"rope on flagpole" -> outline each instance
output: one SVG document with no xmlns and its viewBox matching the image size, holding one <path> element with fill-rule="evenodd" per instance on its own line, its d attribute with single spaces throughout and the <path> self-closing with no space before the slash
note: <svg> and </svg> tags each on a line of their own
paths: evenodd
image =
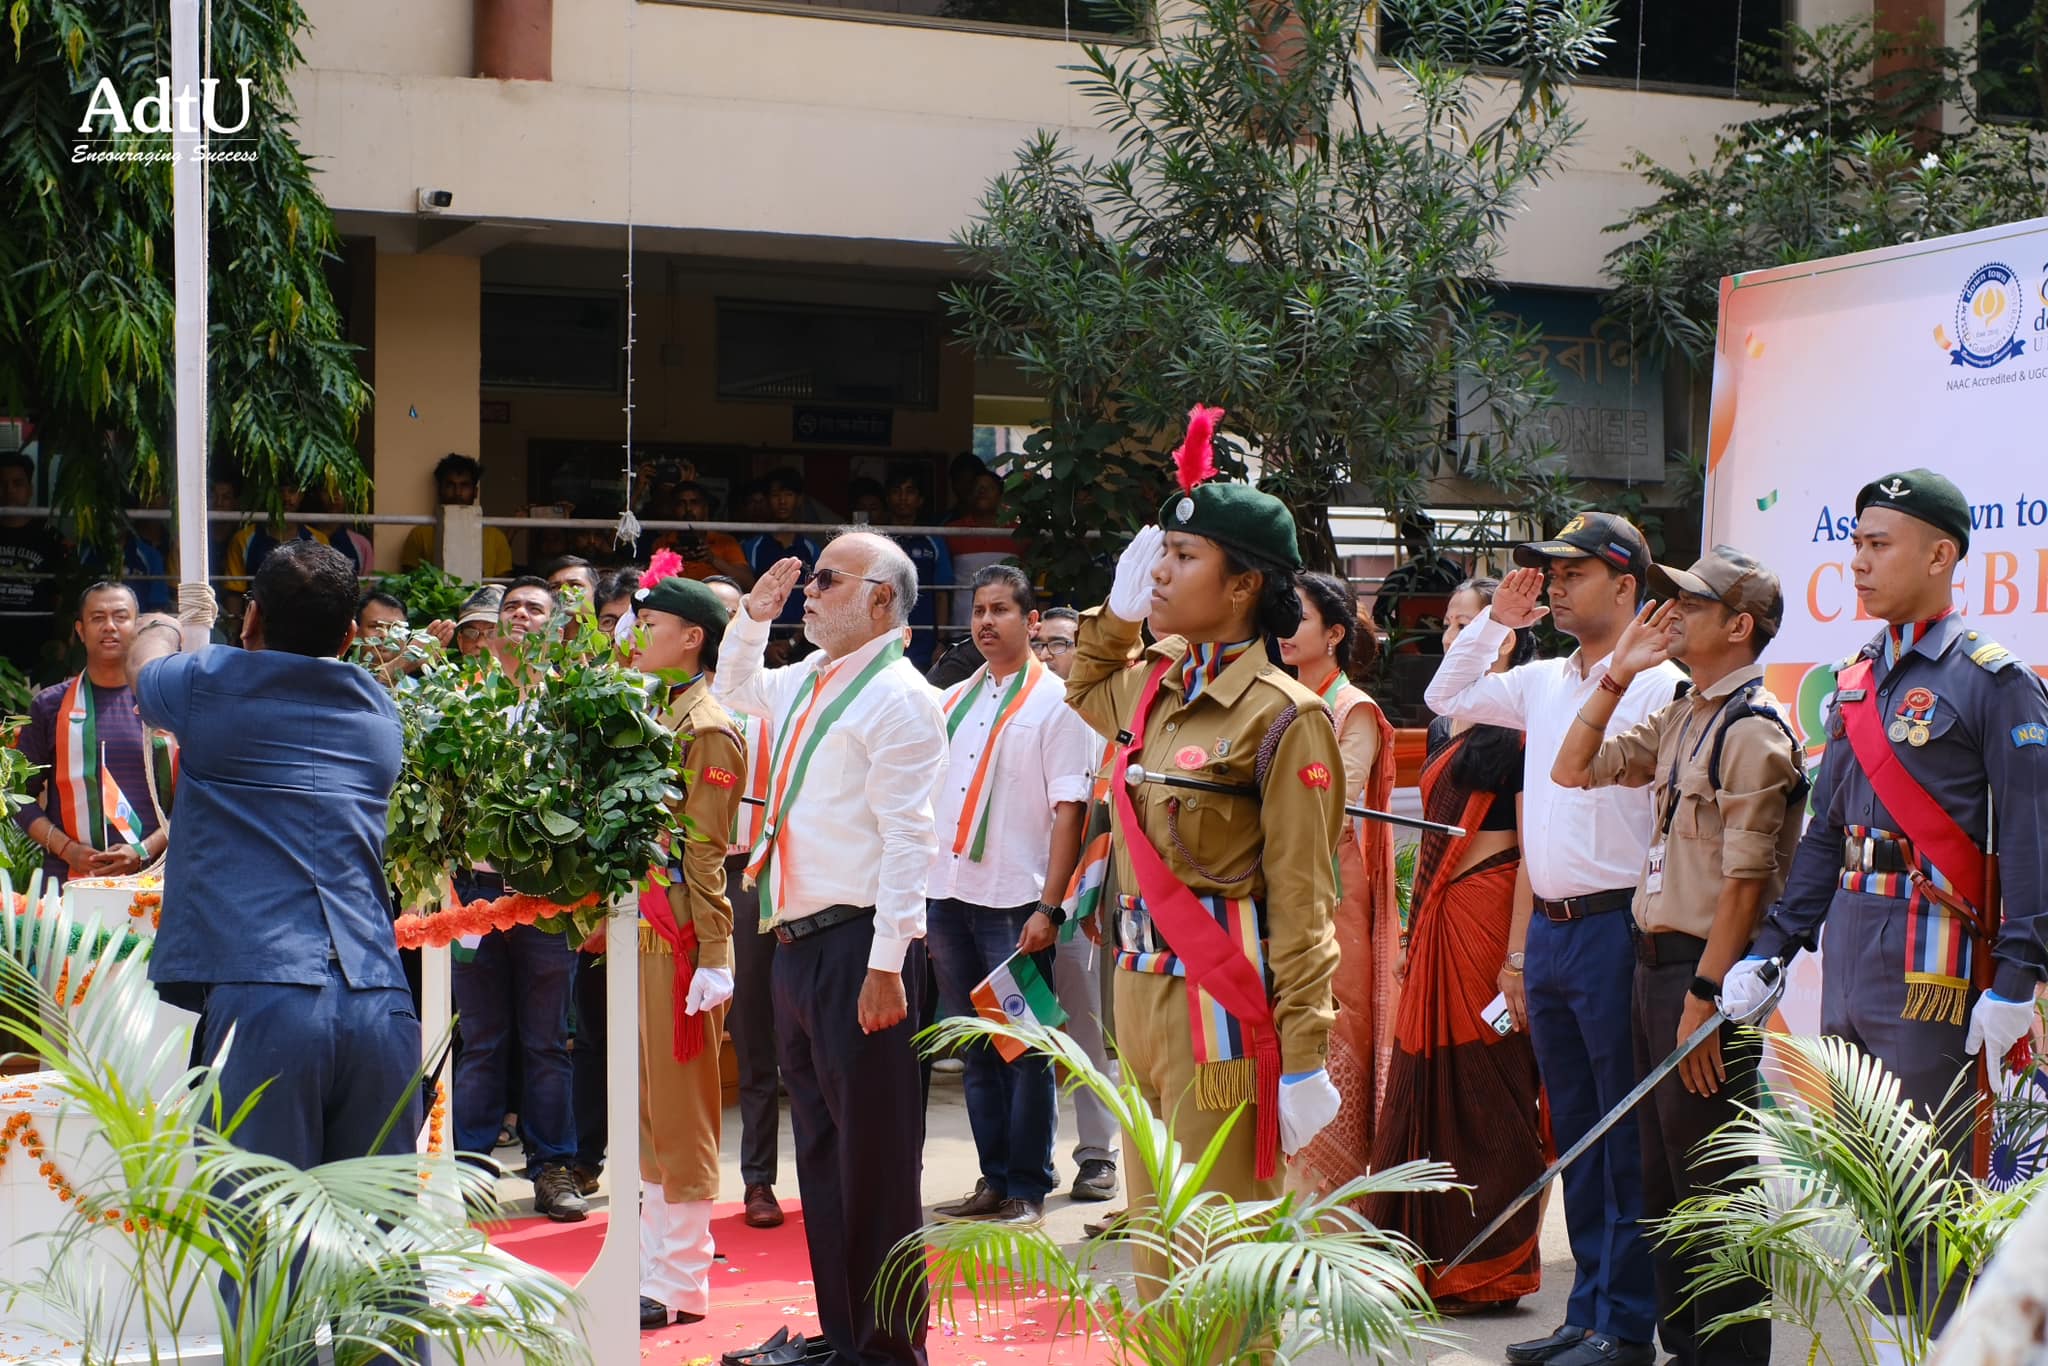
<svg viewBox="0 0 2048 1366">
<path fill-rule="evenodd" d="M 626 229 L 625 304 L 624 470 L 622 508 L 614 535 L 615 544 L 630 546 L 639 539 L 642 530 L 633 506 L 635 483 L 633 442 L 636 320 L 635 297 L 635 224 L 634 183 L 636 126 L 635 115 L 635 15 L 639 5 L 628 3 L 625 29 L 626 53 L 625 225 Z"/>
</svg>

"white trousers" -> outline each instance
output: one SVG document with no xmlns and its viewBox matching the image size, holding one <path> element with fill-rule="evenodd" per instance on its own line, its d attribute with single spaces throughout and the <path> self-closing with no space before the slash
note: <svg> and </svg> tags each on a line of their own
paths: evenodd
<svg viewBox="0 0 2048 1366">
<path fill-rule="evenodd" d="M 707 1315 L 710 1309 L 709 1278 L 716 1246 L 709 1226 L 714 1203 L 710 1201 L 667 1203 L 660 1184 L 642 1181 L 640 1205 L 640 1293 L 673 1311 Z"/>
</svg>

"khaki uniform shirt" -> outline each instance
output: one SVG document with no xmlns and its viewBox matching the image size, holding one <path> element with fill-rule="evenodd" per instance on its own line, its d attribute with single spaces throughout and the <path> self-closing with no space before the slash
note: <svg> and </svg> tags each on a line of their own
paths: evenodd
<svg viewBox="0 0 2048 1366">
<path fill-rule="evenodd" d="M 1733 692 L 1763 675 L 1762 665 L 1751 665 L 1671 702 L 1634 728 L 1605 740 L 1591 763 L 1591 786 L 1652 787 L 1654 819 L 1650 860 L 1663 844 L 1662 889 L 1651 892 L 1647 862 L 1634 907 L 1639 927 L 1648 932 L 1680 932 L 1705 939 L 1710 931 L 1724 879 L 1766 879 L 1765 907 L 1781 894 L 1801 830 L 1801 810 L 1792 800 L 1803 776 L 1802 761 L 1790 738 L 1767 718 L 1747 717 L 1729 723 L 1722 747 L 1719 790 L 1711 783 L 1709 772 L 1716 734 L 1724 725 L 1721 710 Z M 1783 709 L 1775 698 L 1761 688 L 1752 699 L 1754 706 Z M 1675 766 L 1678 777 L 1675 803 L 1669 784 Z M 1659 834 L 1667 811 L 1671 816 L 1668 834 Z"/>
<path fill-rule="evenodd" d="M 741 731 L 729 713 L 711 696 L 709 675 L 700 678 L 671 703 L 663 721 L 684 739 L 684 800 L 672 809 L 680 814 L 670 860 L 682 863 L 684 877 L 667 888 L 670 906 L 678 924 L 693 924 L 699 942 L 697 966 L 727 968 L 731 966 L 732 909 L 727 894 L 726 852 L 735 812 L 747 787 L 747 759 Z"/>
<path fill-rule="evenodd" d="M 1250 789 L 1261 742 L 1290 705 L 1299 713 L 1277 743 L 1259 798 L 1201 792 L 1148 783 L 1129 790 L 1141 831 L 1172 871 L 1195 894 L 1251 899 L 1264 907 L 1275 1020 L 1287 1074 L 1322 1068 L 1334 1009 L 1330 983 L 1339 961 L 1333 919 L 1337 896 L 1334 855 L 1344 818 L 1344 773 L 1336 735 L 1323 702 L 1254 647 L 1187 703 L 1179 665 L 1190 646 L 1174 636 L 1142 652 L 1139 626 L 1098 610 L 1082 617 L 1067 700 L 1096 731 L 1110 738 L 1128 723 L 1154 661 L 1172 660 L 1149 712 L 1141 755 L 1146 768 Z M 1114 821 L 1113 874 L 1116 885 L 1135 894 L 1137 885 L 1127 850 L 1130 833 Z"/>
</svg>

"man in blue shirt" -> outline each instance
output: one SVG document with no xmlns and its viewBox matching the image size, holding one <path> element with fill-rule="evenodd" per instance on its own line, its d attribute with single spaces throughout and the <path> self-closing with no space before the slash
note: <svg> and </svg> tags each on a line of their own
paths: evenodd
<svg viewBox="0 0 2048 1366">
<path fill-rule="evenodd" d="M 128 667 L 142 719 L 180 740 L 179 835 L 168 854 L 161 925 L 149 969 L 165 1001 L 201 1012 L 202 1051 L 210 1060 L 236 1031 L 219 1079 L 228 1114 L 267 1085 L 234 1139 L 242 1147 L 305 1166 L 366 1154 L 396 1106 L 401 1112 L 379 1152 L 411 1152 L 420 1126 L 419 1091 L 411 1082 L 421 1055 L 420 1027 L 393 939 L 383 861 L 388 804 L 401 764 L 401 727 L 389 695 L 363 670 L 340 659 L 354 639 L 357 582 L 345 557 L 316 541 L 287 541 L 272 549 L 256 572 L 242 625 L 242 651 L 214 648 L 180 655 L 176 629 L 157 621 L 138 628 Z"/>
</svg>

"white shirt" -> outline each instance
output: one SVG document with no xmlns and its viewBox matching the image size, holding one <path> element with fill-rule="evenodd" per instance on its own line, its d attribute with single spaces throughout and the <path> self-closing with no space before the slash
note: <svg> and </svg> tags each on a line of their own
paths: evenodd
<svg viewBox="0 0 2048 1366">
<path fill-rule="evenodd" d="M 796 799 L 783 810 L 774 861 L 764 875 L 778 878 L 777 923 L 801 919 L 837 904 L 877 908 L 869 968 L 900 973 L 909 943 L 925 933 L 926 881 L 935 848 L 932 795 L 944 772 L 948 745 L 936 694 L 907 660 L 898 659 L 872 678 L 819 741 Z M 761 662 L 771 623 L 756 620 L 742 607 L 723 637 L 712 695 L 730 710 L 768 718 L 780 740 L 792 704 L 814 675 L 833 663 L 821 650 L 792 666 L 764 671 Z M 890 630 L 842 659 L 850 683 L 899 633 Z"/>
<path fill-rule="evenodd" d="M 1574 717 L 1608 671 L 1604 658 L 1582 675 L 1578 651 L 1566 659 L 1537 661 L 1498 674 L 1490 671 L 1512 629 L 1492 620 L 1490 606 L 1476 617 L 1447 652 L 1425 692 L 1425 702 L 1435 713 L 1474 723 L 1499 725 L 1525 731 L 1522 851 L 1534 896 L 1550 901 L 1638 885 L 1653 830 L 1654 818 L 1650 788 L 1561 789 L 1551 780 L 1552 767 Z M 1684 673 L 1668 662 L 1638 675 L 1618 703 L 1606 729 L 1609 736 L 1631 729 L 1670 702 Z"/>
<path fill-rule="evenodd" d="M 1092 790 L 1091 764 L 1100 745 L 1094 732 L 1065 701 L 1065 684 L 1047 669 L 1000 733 L 989 775 L 988 834 L 981 863 L 953 850 L 964 803 L 1013 673 L 998 679 L 986 671 L 958 687 L 975 689 L 975 699 L 952 737 L 946 776 L 935 798 L 936 853 L 931 868 L 927 895 L 934 900 L 951 898 L 979 907 L 1008 908 L 1034 903 L 1044 893 L 1054 812 L 1059 802 L 1085 803 Z M 1052 889 L 1050 899 L 1057 901 L 1064 889 Z"/>
</svg>

